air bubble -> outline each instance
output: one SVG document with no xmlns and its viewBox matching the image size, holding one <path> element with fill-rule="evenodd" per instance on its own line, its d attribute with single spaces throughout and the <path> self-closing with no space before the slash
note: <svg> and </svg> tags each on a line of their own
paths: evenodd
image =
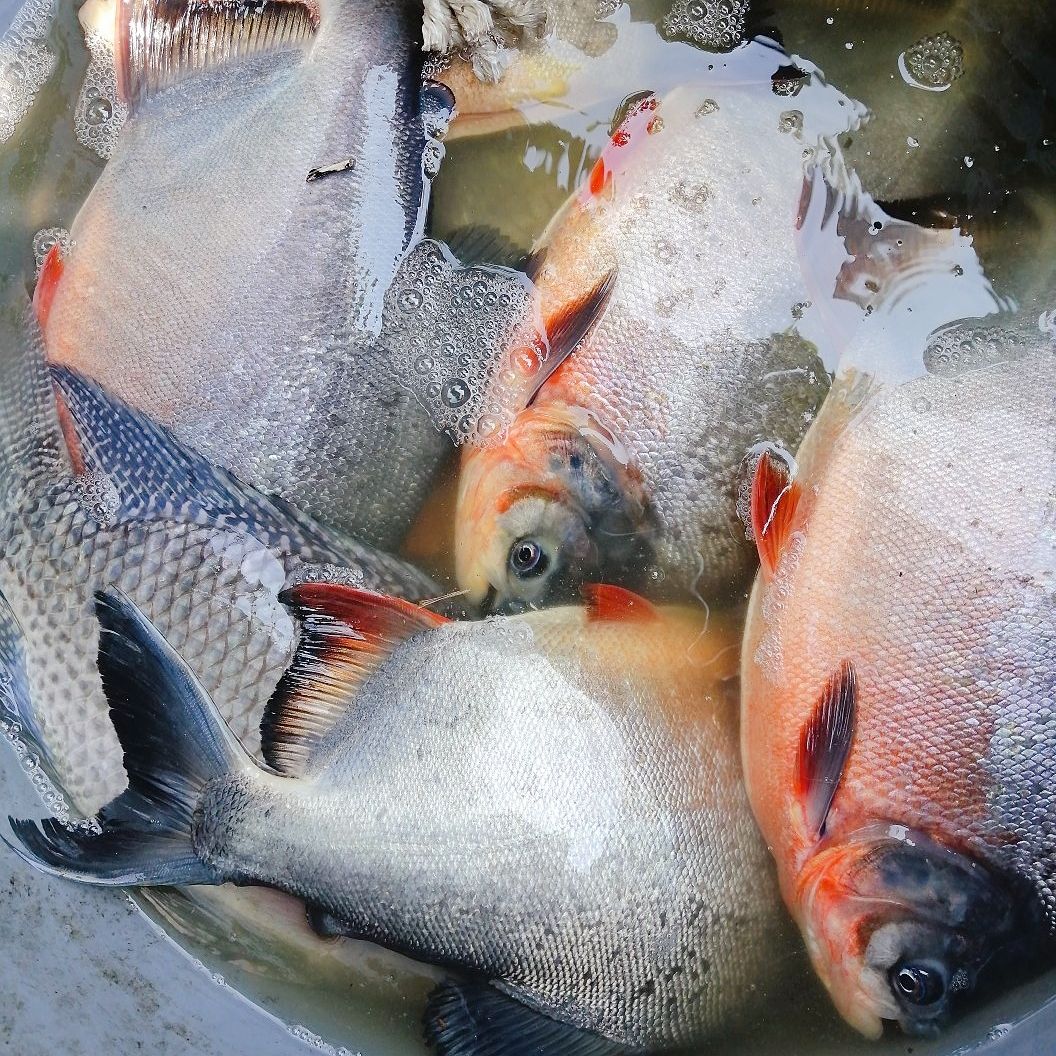
<svg viewBox="0 0 1056 1056">
<path fill-rule="evenodd" d="M 432 179 L 439 173 L 445 153 L 443 145 L 435 140 L 429 140 L 424 147 L 422 157 L 422 168 L 426 177 Z"/>
<path fill-rule="evenodd" d="M 718 103 L 713 99 L 709 98 L 704 100 L 696 110 L 695 115 L 698 118 L 706 117 L 718 111 L 719 107 Z"/>
<path fill-rule="evenodd" d="M 801 110 L 789 110 L 784 112 L 780 115 L 778 126 L 780 132 L 785 133 L 799 133 L 803 130 L 804 124 L 804 116 Z"/>
<path fill-rule="evenodd" d="M 421 292 L 415 289 L 404 290 L 400 295 L 397 302 L 400 308 L 406 311 L 414 311 L 421 307 L 424 297 Z"/>
<path fill-rule="evenodd" d="M 965 167 L 969 169 L 973 167 L 974 163 L 974 158 L 970 156 L 965 156 L 963 160 Z"/>
<path fill-rule="evenodd" d="M 919 145 L 919 140 L 913 136 L 909 136 L 907 139 L 907 146 L 911 149 L 916 149 Z"/>
<path fill-rule="evenodd" d="M 461 407 L 467 403 L 471 395 L 471 388 L 462 379 L 448 379 L 441 388 L 440 397 L 448 407 L 454 408 Z"/>
</svg>

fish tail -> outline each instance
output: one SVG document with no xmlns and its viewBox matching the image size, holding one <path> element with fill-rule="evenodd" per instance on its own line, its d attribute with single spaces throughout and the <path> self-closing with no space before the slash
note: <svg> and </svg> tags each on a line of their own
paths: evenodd
<svg viewBox="0 0 1056 1056">
<path fill-rule="evenodd" d="M 210 782 L 255 767 L 181 657 L 128 599 L 118 593 L 97 593 L 96 608 L 100 626 L 99 667 L 114 726 L 123 749 L 129 787 L 91 821 L 70 826 L 54 818 L 39 822 L 10 819 L 15 842 L 10 845 L 23 859 L 43 871 L 99 886 L 217 884 L 223 880 L 195 851 L 195 818 L 202 792 Z"/>
</svg>

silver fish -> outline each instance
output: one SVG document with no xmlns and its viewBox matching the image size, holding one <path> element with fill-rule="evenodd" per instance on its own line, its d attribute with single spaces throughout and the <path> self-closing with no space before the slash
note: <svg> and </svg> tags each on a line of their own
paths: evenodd
<svg viewBox="0 0 1056 1056">
<path fill-rule="evenodd" d="M 392 548 L 406 529 L 450 445 L 403 384 L 382 335 L 383 295 L 392 283 L 404 253 L 422 234 L 429 181 L 439 165 L 454 98 L 445 87 L 421 78 L 420 5 L 398 0 L 363 5 L 341 0 L 216 4 L 136 0 L 115 5 L 117 81 L 132 113 L 117 139 L 111 158 L 72 226 L 68 256 L 47 265 L 45 343 L 50 359 L 97 381 L 124 402 L 173 430 L 178 439 L 251 484 L 367 541 Z M 308 183 L 309 172 L 347 159 L 353 166 Z"/>
<path fill-rule="evenodd" d="M 256 746 L 260 710 L 292 655 L 296 627 L 276 597 L 294 574 L 345 575 L 355 582 L 421 599 L 435 592 L 430 579 L 402 562 L 320 527 L 279 500 L 268 499 L 181 445 L 164 430 L 126 407 L 68 368 L 47 367 L 38 341 L 30 339 L 26 348 L 11 344 L 0 358 L 0 590 L 7 603 L 2 635 L 13 649 L 23 650 L 28 690 L 18 716 L 67 793 L 82 807 L 95 808 L 122 788 L 121 752 L 109 721 L 95 661 L 97 630 L 91 601 L 94 590 L 116 586 L 135 599 L 192 662 L 226 718 L 251 750 Z M 6 339 L 19 323 L 4 317 Z"/>
<path fill-rule="evenodd" d="M 785 918 L 743 791 L 736 728 L 737 627 L 716 621 L 706 628 L 699 609 L 659 609 L 617 588 L 597 588 L 590 604 L 475 623 L 450 623 L 420 607 L 344 587 L 306 583 L 286 596 L 304 620 L 298 657 L 276 691 L 261 725 L 268 772 L 247 756 L 184 661 L 126 598 L 99 595 L 100 667 L 127 762 L 130 788 L 100 812 L 96 834 L 49 822 L 15 822 L 20 853 L 38 867 L 96 884 L 266 884 L 305 898 L 320 932 L 364 937 L 431 962 L 472 971 L 493 985 L 446 986 L 434 996 L 426 1022 L 439 1051 L 606 1053 L 692 1042 L 750 1019 L 786 972 Z"/>
</svg>

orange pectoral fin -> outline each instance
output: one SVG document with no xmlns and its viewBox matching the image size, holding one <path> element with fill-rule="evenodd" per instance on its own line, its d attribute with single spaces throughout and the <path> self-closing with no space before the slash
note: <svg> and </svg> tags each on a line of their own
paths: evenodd
<svg viewBox="0 0 1056 1056">
<path fill-rule="evenodd" d="M 795 769 L 795 795 L 802 808 L 808 839 L 816 839 L 824 833 L 826 820 L 843 776 L 855 734 L 857 703 L 857 679 L 853 663 L 845 660 L 828 681 L 809 719 L 801 731 Z"/>
<path fill-rule="evenodd" d="M 760 458 L 756 468 L 751 491 L 751 515 L 752 529 L 762 568 L 768 577 L 773 575 L 789 539 L 801 499 L 801 488 L 791 479 L 788 469 L 770 452 L 766 450 Z"/>
<path fill-rule="evenodd" d="M 659 99 L 651 92 L 631 100 L 624 116 L 592 169 L 580 195 L 580 201 L 584 204 L 613 190 L 615 179 L 626 171 L 631 160 L 648 136 L 662 129 L 663 125 L 659 118 Z"/>
<path fill-rule="evenodd" d="M 64 272 L 64 262 L 60 245 L 56 243 L 48 252 L 43 263 L 33 296 L 33 307 L 42 333 L 46 328 L 58 286 Z"/>
<path fill-rule="evenodd" d="M 608 621 L 629 621 L 652 622 L 660 618 L 659 612 L 653 604 L 646 599 L 624 588 L 608 584 L 589 584 L 584 586 L 582 592 L 586 601 L 588 618 L 591 622 Z"/>
</svg>

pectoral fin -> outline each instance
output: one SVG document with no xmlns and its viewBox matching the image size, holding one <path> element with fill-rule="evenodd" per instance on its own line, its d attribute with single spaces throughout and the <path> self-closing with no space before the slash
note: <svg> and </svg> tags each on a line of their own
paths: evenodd
<svg viewBox="0 0 1056 1056">
<path fill-rule="evenodd" d="M 824 834 L 825 824 L 844 772 L 854 738 L 857 702 L 857 679 L 853 664 L 846 660 L 827 682 L 809 719 L 801 731 L 796 767 L 796 792 L 801 804 L 809 836 L 814 839 Z"/>
<path fill-rule="evenodd" d="M 630 1056 L 641 1051 L 622 1046 L 606 1038 L 559 1021 L 536 1011 L 483 982 L 461 983 L 447 982 L 436 989 L 429 999 L 424 1018 L 427 1043 L 441 1056 Z"/>
</svg>

